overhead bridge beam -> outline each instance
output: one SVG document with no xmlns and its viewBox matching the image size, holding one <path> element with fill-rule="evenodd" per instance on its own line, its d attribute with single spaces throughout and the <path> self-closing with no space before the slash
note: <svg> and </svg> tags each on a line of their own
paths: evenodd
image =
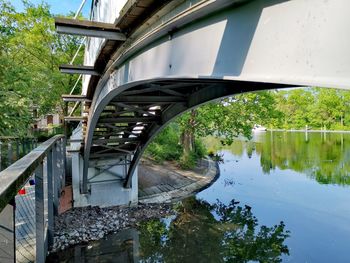
<svg viewBox="0 0 350 263">
<path fill-rule="evenodd" d="M 90 102 L 92 101 L 88 99 L 87 98 L 87 97 L 83 95 L 69 95 L 65 94 L 60 97 L 62 98 L 64 102 L 75 102 L 79 101 L 82 102 L 80 101 L 87 102 L 85 101 Z"/>
<path fill-rule="evenodd" d="M 164 103 L 168 103 L 185 102 L 188 100 L 187 99 L 183 97 L 175 96 L 120 96 L 113 99 L 112 102 L 123 103 L 159 103 L 157 102 Z"/>
<path fill-rule="evenodd" d="M 67 122 L 78 122 L 82 121 L 87 120 L 87 117 L 81 116 L 67 116 L 63 118 L 65 119 L 64 120 Z"/>
<path fill-rule="evenodd" d="M 121 30 L 117 28 L 112 24 L 99 22 L 82 20 L 62 18 L 55 18 L 55 25 L 57 33 L 65 34 L 85 36 L 101 38 L 110 39 L 108 40 L 125 41 L 127 37 L 119 31 Z"/>
<path fill-rule="evenodd" d="M 109 143 L 123 143 L 136 142 L 140 142 L 140 138 L 136 137 L 130 137 L 128 138 L 121 138 L 103 139 L 97 139 L 93 141 L 93 144 L 101 145 Z"/>
<path fill-rule="evenodd" d="M 140 122 L 145 123 L 159 122 L 161 120 L 160 117 L 154 117 L 145 116 L 141 117 L 126 117 L 108 118 L 100 118 L 98 122 L 101 124 L 108 123 L 136 123 Z"/>
<path fill-rule="evenodd" d="M 61 65 L 58 69 L 62 72 L 60 73 L 75 74 L 92 75 L 96 76 L 100 76 L 100 73 L 96 71 L 94 67 L 92 66 L 71 65 L 70 65 L 66 64 L 68 65 Z"/>
</svg>

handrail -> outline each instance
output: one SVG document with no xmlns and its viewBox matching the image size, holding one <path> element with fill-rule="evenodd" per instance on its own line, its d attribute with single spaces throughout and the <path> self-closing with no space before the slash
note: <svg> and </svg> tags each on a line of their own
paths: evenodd
<svg viewBox="0 0 350 263">
<path fill-rule="evenodd" d="M 15 196 L 22 186 L 28 179 L 33 173 L 38 166 L 43 160 L 45 158 L 49 151 L 56 142 L 65 137 L 62 135 L 56 135 L 40 145 L 25 156 L 17 161 L 13 164 L 1 172 L 0 173 L 0 213 L 3 209 Z"/>
<path fill-rule="evenodd" d="M 17 257 L 20 257 L 19 261 L 25 260 L 26 261 L 45 262 L 48 249 L 53 244 L 54 228 L 54 215 L 58 215 L 59 200 L 62 189 L 65 184 L 66 151 L 65 138 L 63 135 L 56 135 L 48 140 L 14 163 L 0 173 L 0 235 L 6 238 L 5 242 L 0 242 L 0 257 L 8 261 L 12 260 L 16 263 Z M 25 257 L 23 253 L 27 253 Z"/>
</svg>

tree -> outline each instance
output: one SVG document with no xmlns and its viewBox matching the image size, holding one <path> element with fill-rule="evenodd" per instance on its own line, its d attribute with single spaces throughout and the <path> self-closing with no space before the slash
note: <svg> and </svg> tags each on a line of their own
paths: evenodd
<svg viewBox="0 0 350 263">
<path fill-rule="evenodd" d="M 140 244 L 141 249 L 140 253 L 142 261 L 147 262 L 249 262 L 282 262 L 281 255 L 289 255 L 289 249 L 284 243 L 290 232 L 285 230 L 285 226 L 283 222 L 270 227 L 259 225 L 258 220 L 253 214 L 250 206 L 238 206 L 239 202 L 233 200 L 227 204 L 218 201 L 212 205 L 202 200 L 198 200 L 193 196 L 182 201 L 175 219 L 171 221 L 169 227 L 166 227 L 165 223 L 158 220 L 149 221 L 141 224 L 140 229 Z"/>
<path fill-rule="evenodd" d="M 337 90 L 333 89 L 326 89 L 322 88 L 317 90 L 318 94 L 318 100 L 315 109 L 315 118 L 318 122 L 319 126 L 329 129 L 337 123 L 339 123 L 341 127 L 343 124 L 344 109 L 344 105 L 342 99 Z"/>
<path fill-rule="evenodd" d="M 28 127 L 31 121 L 31 105 L 39 105 L 39 113 L 44 114 L 52 112 L 58 107 L 62 107 L 60 98 L 61 94 L 69 92 L 73 84 L 76 80 L 77 76 L 64 76 L 59 72 L 58 67 L 60 64 L 67 63 L 74 54 L 77 49 L 79 42 L 78 38 L 59 35 L 55 34 L 53 15 L 50 13 L 48 4 L 41 4 L 36 6 L 24 1 L 25 8 L 25 12 L 16 12 L 9 2 L 4 0 L 0 0 L 0 42 L 1 46 L 0 55 L 0 94 L 3 98 L 0 103 L 0 135 L 24 135 L 28 133 Z M 77 62 L 82 62 L 82 52 L 78 57 Z"/>
<path fill-rule="evenodd" d="M 210 103 L 182 115 L 177 121 L 180 127 L 181 135 L 181 143 L 183 146 L 183 163 L 191 158 L 191 154 L 195 149 L 196 138 L 212 135 L 220 137 L 222 144 L 231 144 L 236 136 L 242 135 L 248 138 L 251 138 L 251 131 L 255 123 L 266 122 L 274 118 L 278 118 L 279 112 L 275 110 L 275 102 L 274 98 L 270 92 L 262 91 L 264 92 L 257 92 L 237 95 L 233 97 L 226 98 L 214 103 Z"/>
</svg>

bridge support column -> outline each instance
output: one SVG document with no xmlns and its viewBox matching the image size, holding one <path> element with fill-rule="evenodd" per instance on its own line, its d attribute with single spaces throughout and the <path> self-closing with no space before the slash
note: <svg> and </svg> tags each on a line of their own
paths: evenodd
<svg viewBox="0 0 350 263">
<path fill-rule="evenodd" d="M 89 190 L 87 194 L 82 194 L 81 191 L 84 159 L 79 150 L 80 148 L 80 143 L 71 143 L 72 168 L 73 205 L 74 207 L 95 206 L 103 207 L 108 206 L 137 204 L 138 200 L 138 185 L 137 170 L 136 168 L 134 174 L 132 177 L 132 185 L 129 189 L 124 187 L 124 182 L 126 177 L 131 156 L 121 156 L 113 158 L 104 159 L 90 160 L 88 172 L 88 188 Z M 73 140 L 77 140 L 77 136 L 82 136 L 77 133 L 70 138 Z"/>
</svg>

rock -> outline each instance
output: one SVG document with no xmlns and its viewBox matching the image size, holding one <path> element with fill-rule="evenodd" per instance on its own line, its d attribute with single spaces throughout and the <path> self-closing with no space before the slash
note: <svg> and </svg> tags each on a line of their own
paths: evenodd
<svg viewBox="0 0 350 263">
<path fill-rule="evenodd" d="M 101 239 L 108 233 L 112 232 L 116 233 L 121 230 L 131 226 L 132 227 L 138 226 L 140 222 L 153 218 L 160 218 L 163 216 L 175 214 L 170 205 L 150 204 L 152 205 L 140 205 L 133 207 L 123 207 L 101 208 L 93 207 L 79 208 L 75 208 L 57 217 L 55 221 L 55 231 L 54 244 L 52 247 L 50 252 L 57 252 L 75 244 Z"/>
</svg>

